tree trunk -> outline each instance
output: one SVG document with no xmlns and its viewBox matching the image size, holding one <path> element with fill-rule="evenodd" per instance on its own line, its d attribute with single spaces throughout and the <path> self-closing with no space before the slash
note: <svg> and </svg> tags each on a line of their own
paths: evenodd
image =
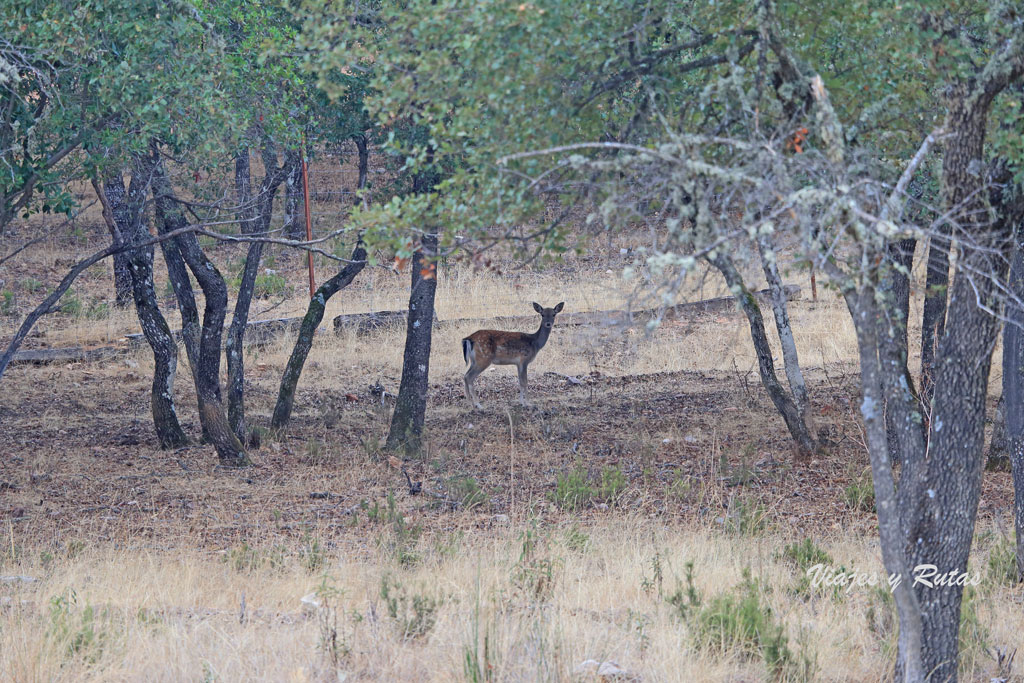
<svg viewBox="0 0 1024 683">
<path fill-rule="evenodd" d="M 227 290 L 224 280 L 216 266 L 206 257 L 194 233 L 186 233 L 173 239 L 180 254 L 202 289 L 205 300 L 205 306 L 198 350 L 198 362 L 193 368 L 201 420 L 206 435 L 216 448 L 221 464 L 238 466 L 251 464 L 242 445 L 231 428 L 223 405 L 219 380 L 221 345 L 227 302 Z M 154 151 L 154 194 L 158 219 L 163 233 L 187 226 L 187 221 L 178 203 L 158 152 Z M 188 289 L 191 298 L 191 286 L 188 281 L 182 282 L 179 274 L 171 275 L 176 293 Z"/>
<path fill-rule="evenodd" d="M 771 296 L 772 307 L 783 354 L 784 366 L 791 392 L 804 425 L 804 429 L 809 432 L 810 416 L 810 405 L 805 382 L 800 366 L 787 308 L 787 299 L 776 259 L 777 253 L 772 246 L 768 236 L 759 236 L 758 243 L 762 265 Z"/>
<path fill-rule="evenodd" d="M 305 225 L 304 192 L 300 151 L 289 149 L 285 153 L 285 164 L 289 170 L 285 183 L 286 188 L 285 197 L 285 217 L 284 234 L 288 239 L 301 240 L 305 238 Z"/>
<path fill-rule="evenodd" d="M 882 317 L 877 309 L 874 289 L 868 288 L 860 293 L 846 293 L 846 300 L 856 328 L 861 369 L 862 400 L 860 405 L 872 473 L 883 563 L 889 575 L 901 578 L 893 590 L 900 625 L 897 646 L 896 680 L 916 683 L 925 680 L 923 660 L 923 618 L 919 600 L 912 587 L 912 580 L 901 516 L 902 509 L 889 460 L 890 452 L 882 409 L 885 399 L 883 388 L 884 367 L 880 362 L 879 340 L 884 337 L 879 324 Z"/>
<path fill-rule="evenodd" d="M 436 233 L 425 233 L 421 240 L 421 247 L 412 258 L 411 290 L 402 377 L 386 445 L 389 450 L 403 450 L 408 454 L 420 453 L 428 387 L 429 366 L 436 285 L 436 278 L 428 267 L 436 257 L 438 240 Z"/>
<path fill-rule="evenodd" d="M 153 278 L 153 246 L 147 246 L 126 252 L 132 295 L 143 335 L 153 351 L 154 361 L 154 374 L 151 392 L 151 408 L 156 432 L 161 448 L 175 448 L 187 444 L 188 440 L 178 420 L 173 397 L 173 387 L 177 364 L 178 349 L 169 326 L 158 307 Z M 149 236 L 144 219 L 144 204 L 151 183 L 149 177 L 133 174 L 127 196 L 120 171 L 108 177 L 102 190 L 105 216 L 127 244 L 143 243 Z"/>
<path fill-rule="evenodd" d="M 958 208 L 960 233 L 957 266 L 944 328 L 933 369 L 933 398 L 928 440 L 927 495 L 920 497 L 908 540 L 914 565 L 929 564 L 937 566 L 939 572 L 966 572 L 980 494 L 983 459 L 985 410 L 992 353 L 999 329 L 996 319 L 990 312 L 1000 307 L 995 283 L 1004 280 L 1011 233 L 1005 221 L 995 220 L 986 197 L 985 179 L 975 170 L 982 161 L 989 97 L 967 97 L 966 87 L 962 87 L 950 111 L 951 137 L 943 158 L 943 193 L 946 209 Z M 923 617 L 923 665 L 935 681 L 957 680 L 958 638 L 963 587 L 955 584 L 947 587 L 916 586 Z"/>
<path fill-rule="evenodd" d="M 356 145 L 358 152 L 358 175 L 357 190 L 363 190 L 367 187 L 368 177 L 369 152 L 368 147 L 368 141 L 365 135 L 360 134 L 353 137 L 353 140 Z M 363 197 L 362 202 L 365 207 L 369 204 L 369 197 Z M 359 201 L 358 195 L 354 200 L 354 204 Z"/>
<path fill-rule="evenodd" d="M 1015 492 L 1015 531 L 1018 580 L 1024 580 L 1024 328 L 1024 308 L 1011 303 L 1007 306 L 1005 327 L 1003 334 L 1003 394 L 1002 399 L 1005 412 L 1005 429 Z M 1019 237 L 1011 265 L 1009 284 L 1011 295 L 1018 301 L 1024 301 L 1024 251 Z"/>
<path fill-rule="evenodd" d="M 801 412 L 794 401 L 787 393 L 779 381 L 775 371 L 770 345 L 768 341 L 760 308 L 756 300 L 746 287 L 731 258 L 727 254 L 721 253 L 709 260 L 720 272 L 739 303 L 748 320 L 751 336 L 758 362 L 760 377 L 763 385 L 773 403 L 782 416 L 793 438 L 800 457 L 809 457 L 817 451 L 817 445 L 810 434 Z"/>
<path fill-rule="evenodd" d="M 271 424 L 274 429 L 281 429 L 287 425 L 292 411 L 297 385 L 307 357 L 312 345 L 314 335 L 323 318 L 327 301 L 336 293 L 351 283 L 356 276 L 366 266 L 366 252 L 360 239 L 352 255 L 352 263 L 348 264 L 338 273 L 320 286 L 311 300 L 301 324 L 299 334 L 282 378 Z"/>
<path fill-rule="evenodd" d="M 926 288 L 922 317 L 921 368 L 920 395 L 923 409 L 926 415 L 931 415 L 931 404 L 934 388 L 934 369 L 936 348 L 943 334 L 945 326 L 949 277 L 949 251 L 951 243 L 948 237 L 949 226 L 941 226 L 939 234 L 933 235 L 929 241 L 927 257 Z"/>
<path fill-rule="evenodd" d="M 880 344 L 880 361 L 884 367 L 883 384 L 886 397 L 885 418 L 890 447 L 890 457 L 893 464 L 900 464 L 900 453 L 907 451 L 896 446 L 900 439 L 906 436 L 905 428 L 920 432 L 920 425 L 914 426 L 900 424 L 901 409 L 891 405 L 891 396 L 896 393 L 901 395 L 905 391 L 916 400 L 915 386 L 907 364 L 908 346 L 907 328 L 909 317 L 910 286 L 909 273 L 912 268 L 917 239 L 909 238 L 889 245 L 887 252 L 888 271 L 882 285 L 882 291 L 887 293 L 887 304 L 884 309 L 885 339 Z M 893 378 L 904 377 L 903 382 L 892 383 Z M 919 420 L 920 412 L 915 408 L 907 408 L 917 415 Z"/>
<path fill-rule="evenodd" d="M 228 333 L 226 348 L 228 375 L 228 420 L 237 437 L 244 440 L 246 431 L 244 401 L 244 335 L 261 258 L 263 242 L 253 242 L 249 246 L 232 320 Z M 251 219 L 242 223 L 243 231 L 250 234 L 268 232 L 272 218 L 274 198 L 279 187 L 290 172 L 286 155 L 285 166 L 277 167 L 276 153 L 271 145 L 267 143 L 262 152 L 265 175 L 260 187 Z"/>
</svg>

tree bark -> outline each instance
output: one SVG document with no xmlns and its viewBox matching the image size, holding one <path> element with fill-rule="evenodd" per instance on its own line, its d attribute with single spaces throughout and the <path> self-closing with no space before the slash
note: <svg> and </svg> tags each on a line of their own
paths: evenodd
<svg viewBox="0 0 1024 683">
<path fill-rule="evenodd" d="M 188 440 L 178 420 L 173 397 L 173 387 L 177 365 L 178 349 L 170 329 L 158 306 L 153 279 L 153 246 L 147 246 L 126 252 L 132 296 L 143 334 L 154 355 L 154 374 L 151 392 L 151 408 L 156 432 L 161 448 L 175 448 L 187 444 Z M 126 194 L 121 174 L 117 172 L 108 177 L 102 189 L 105 217 L 127 245 L 143 243 L 149 236 L 144 219 L 144 204 L 150 187 L 150 177 L 133 174 L 129 190 Z"/>
<path fill-rule="evenodd" d="M 244 353 L 243 340 L 261 259 L 263 242 L 252 242 L 248 249 L 231 324 L 227 335 L 226 352 L 228 376 L 227 384 L 229 424 L 239 439 L 244 440 L 246 431 L 244 400 Z M 265 233 L 269 228 L 272 216 L 274 198 L 279 187 L 290 171 L 286 157 L 285 165 L 278 168 L 276 151 L 269 143 L 263 147 L 262 156 L 265 172 L 253 210 L 249 212 L 250 219 L 240 222 L 244 234 Z M 248 163 L 243 170 L 248 171 Z"/>
<path fill-rule="evenodd" d="M 357 190 L 363 190 L 367 187 L 368 177 L 369 153 L 367 136 L 361 134 L 353 137 L 353 140 L 356 145 L 358 153 L 358 175 Z M 369 205 L 369 198 L 363 197 L 363 206 Z M 358 195 L 354 200 L 354 204 L 359 201 Z"/>
<path fill-rule="evenodd" d="M 770 345 L 768 341 L 760 308 L 756 300 L 746 287 L 731 258 L 727 254 L 720 253 L 710 259 L 710 263 L 717 268 L 734 294 L 748 320 L 752 340 L 757 358 L 761 382 L 773 403 L 782 416 L 793 438 L 800 457 L 809 457 L 816 452 L 818 447 L 811 435 L 800 411 L 795 402 L 787 393 L 779 381 L 775 371 Z"/>
<path fill-rule="evenodd" d="M 297 386 L 316 331 L 324 316 L 327 301 L 336 293 L 350 284 L 366 264 L 366 252 L 360 239 L 352 255 L 352 263 L 348 264 L 338 273 L 320 286 L 311 300 L 301 324 L 300 330 L 280 384 L 279 393 L 272 419 L 271 425 L 275 430 L 286 427 L 291 415 Z"/>
<path fill-rule="evenodd" d="M 438 240 L 437 234 L 432 232 L 423 234 L 420 248 L 412 258 L 411 289 L 401 383 L 385 447 L 390 450 L 403 450 L 408 454 L 420 453 L 428 387 L 429 367 L 436 282 L 433 271 L 428 269 L 436 257 Z"/>
<path fill-rule="evenodd" d="M 929 241 L 927 257 L 926 288 L 922 317 L 921 366 L 920 396 L 925 414 L 930 416 L 934 385 L 934 369 L 936 349 L 945 327 L 949 276 L 949 251 L 951 244 L 948 235 L 948 226 L 941 226 L 938 235 L 933 235 Z"/>
<path fill-rule="evenodd" d="M 810 416 L 810 405 L 805 382 L 799 363 L 798 355 L 788 314 L 787 299 L 776 259 L 777 255 L 768 237 L 763 235 L 758 238 L 758 245 L 763 269 L 770 292 L 773 312 L 782 350 L 785 370 L 792 395 L 804 425 L 804 430 L 809 432 Z"/>
<path fill-rule="evenodd" d="M 193 367 L 201 420 L 205 433 L 216 449 L 221 463 L 230 466 L 250 465 L 247 454 L 229 424 L 222 400 L 219 380 L 221 345 L 227 302 L 227 287 L 217 267 L 206 257 L 194 233 L 184 233 L 173 240 L 183 259 L 201 287 L 206 300 L 198 347 L 198 361 Z M 158 219 L 163 233 L 187 226 L 187 221 L 178 203 L 158 152 L 154 149 L 154 194 Z M 180 274 L 171 275 L 177 293 L 188 289 L 188 297 L 192 296 L 190 283 L 180 281 Z M 179 296 L 179 307 L 183 301 Z"/>
<path fill-rule="evenodd" d="M 289 148 L 285 153 L 285 165 L 289 169 L 285 183 L 285 217 L 284 234 L 288 239 L 299 240 L 304 239 L 305 233 L 305 214 L 303 198 L 304 194 L 300 152 Z"/>
<path fill-rule="evenodd" d="M 959 85 L 951 101 L 950 122 L 951 137 L 943 157 L 943 195 L 946 208 L 959 214 L 959 254 L 944 331 L 938 345 L 933 374 L 932 414 L 929 424 L 926 495 L 920 497 L 908 540 L 914 565 L 929 564 L 937 566 L 940 572 L 966 572 L 980 494 L 984 443 L 984 427 L 988 382 L 992 353 L 999 327 L 991 312 L 1000 308 L 995 282 L 1004 280 L 1011 234 L 1004 221 L 995 220 L 985 193 L 985 179 L 975 170 L 983 161 L 987 114 L 994 92 L 968 98 L 967 87 Z M 923 664 L 935 681 L 956 680 L 958 664 L 958 639 L 963 586 L 929 588 L 920 584 L 916 589 L 922 607 Z"/>
<path fill-rule="evenodd" d="M 903 449 L 897 446 L 900 440 L 909 437 L 918 439 L 923 425 L 919 422 L 910 425 L 906 420 L 919 421 L 922 416 L 918 406 L 906 405 L 906 394 L 918 401 L 913 379 L 907 363 L 908 349 L 908 332 L 910 289 L 909 274 L 912 267 L 917 240 L 911 238 L 890 244 L 887 251 L 886 260 L 888 268 L 881 290 L 886 293 L 886 305 L 883 312 L 884 338 L 879 346 L 880 360 L 884 368 L 883 383 L 886 399 L 885 418 L 890 447 L 890 457 L 893 464 L 902 464 L 900 454 L 918 446 L 905 444 Z M 900 400 L 901 406 L 893 405 L 893 400 Z"/>
<path fill-rule="evenodd" d="M 1018 580 L 1024 580 L 1024 308 L 1012 303 L 1007 306 L 1005 327 L 1003 334 L 1003 393 L 1005 428 L 1015 493 L 1015 525 L 1017 570 Z M 1019 235 L 1011 266 L 1009 284 L 1011 295 L 1019 301 L 1024 301 L 1024 253 Z"/>
</svg>

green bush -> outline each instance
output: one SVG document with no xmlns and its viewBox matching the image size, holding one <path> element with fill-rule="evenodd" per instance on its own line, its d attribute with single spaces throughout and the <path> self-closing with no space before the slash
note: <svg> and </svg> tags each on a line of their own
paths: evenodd
<svg viewBox="0 0 1024 683">
<path fill-rule="evenodd" d="M 14 307 L 15 299 L 14 294 L 12 291 L 4 289 L 5 290 L 0 291 L 0 315 L 10 315 L 14 313 Z"/>
<path fill-rule="evenodd" d="M 288 284 L 285 278 L 275 272 L 266 272 L 257 275 L 254 284 L 254 297 L 260 299 L 283 294 L 287 292 L 288 288 Z"/>
<path fill-rule="evenodd" d="M 846 502 L 852 509 L 867 512 L 875 512 L 875 497 L 872 478 L 869 471 L 863 472 L 844 488 L 844 498 Z"/>
<path fill-rule="evenodd" d="M 694 638 L 699 647 L 719 652 L 724 655 L 736 653 L 749 657 L 761 656 L 771 676 L 776 677 L 795 664 L 795 659 L 788 645 L 788 640 L 783 627 L 775 621 L 770 607 L 762 603 L 757 584 L 750 576 L 749 570 L 745 570 L 742 583 L 733 591 L 717 595 L 695 613 L 692 621 Z"/>
<path fill-rule="evenodd" d="M 571 471 L 557 475 L 555 491 L 549 494 L 549 498 L 559 507 L 570 512 L 581 510 L 591 503 L 595 496 L 595 492 L 589 482 L 588 474 L 581 466 L 575 466 Z"/>
</svg>

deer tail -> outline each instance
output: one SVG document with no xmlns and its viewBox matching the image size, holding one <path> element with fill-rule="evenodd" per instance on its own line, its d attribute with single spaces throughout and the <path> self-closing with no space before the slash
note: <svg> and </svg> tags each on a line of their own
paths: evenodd
<svg viewBox="0 0 1024 683">
<path fill-rule="evenodd" d="M 468 338 L 464 338 L 462 341 L 463 353 L 465 362 L 469 364 L 473 355 L 473 342 Z"/>
</svg>

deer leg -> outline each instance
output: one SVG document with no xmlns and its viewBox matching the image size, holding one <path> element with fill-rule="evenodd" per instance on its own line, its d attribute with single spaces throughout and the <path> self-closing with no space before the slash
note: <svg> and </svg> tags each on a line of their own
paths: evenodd
<svg viewBox="0 0 1024 683">
<path fill-rule="evenodd" d="M 527 381 L 527 363 L 518 364 L 519 394 L 520 402 L 526 405 L 527 401 L 526 395 Z"/>
<path fill-rule="evenodd" d="M 478 370 L 475 366 L 471 366 L 467 372 L 464 379 L 467 398 L 475 409 L 482 409 L 482 405 L 478 401 L 473 387 L 473 383 L 482 370 Z"/>
</svg>

